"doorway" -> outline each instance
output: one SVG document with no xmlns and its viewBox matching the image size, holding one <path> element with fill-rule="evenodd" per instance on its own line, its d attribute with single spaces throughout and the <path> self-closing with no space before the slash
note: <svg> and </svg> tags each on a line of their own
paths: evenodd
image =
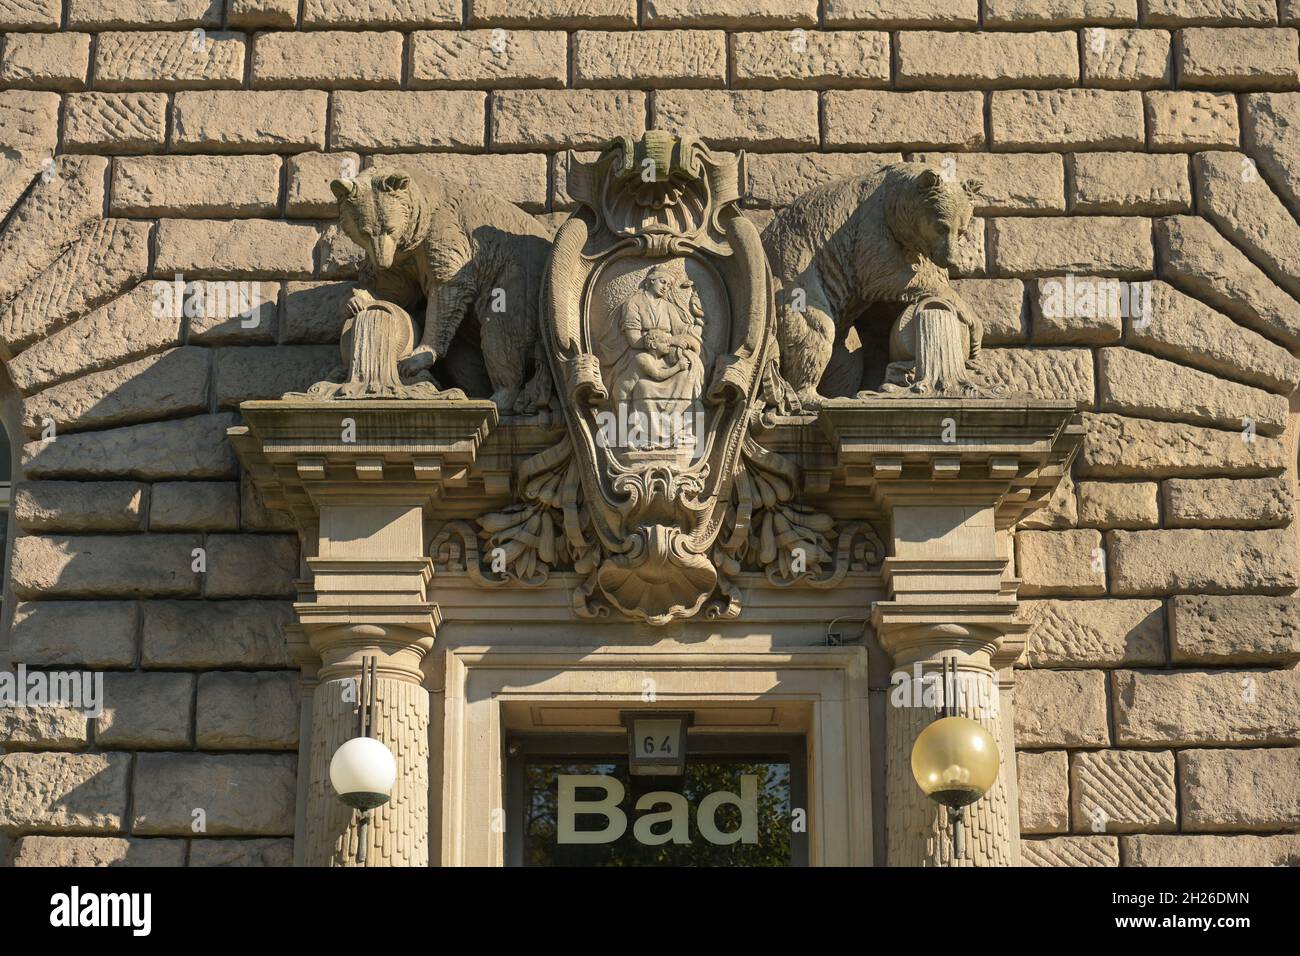
<svg viewBox="0 0 1300 956">
<path fill-rule="evenodd" d="M 521 734 L 506 739 L 506 864 L 514 866 L 806 866 L 808 862 L 807 740 L 803 735 L 690 734 L 684 775 L 631 775 L 625 736 L 607 734 Z"/>
</svg>

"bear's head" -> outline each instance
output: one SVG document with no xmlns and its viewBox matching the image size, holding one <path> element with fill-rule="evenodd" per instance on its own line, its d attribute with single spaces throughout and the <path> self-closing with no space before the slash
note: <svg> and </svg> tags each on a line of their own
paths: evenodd
<svg viewBox="0 0 1300 956">
<path fill-rule="evenodd" d="M 379 171 L 365 170 L 354 179 L 333 180 L 330 185 L 338 201 L 340 225 L 348 236 L 364 250 L 372 266 L 383 269 L 391 268 L 398 251 L 404 251 L 404 242 L 414 212 L 415 198 L 410 176 L 404 172 L 388 170 Z"/>
<path fill-rule="evenodd" d="M 907 169 L 905 175 L 910 181 L 903 202 L 894 205 L 891 229 L 902 244 L 915 252 L 921 253 L 943 268 L 949 267 L 958 242 L 971 222 L 974 208 L 973 199 L 979 194 L 983 184 L 977 180 L 967 180 L 961 183 L 947 180 L 935 169 L 926 167 L 919 170 Z"/>
</svg>

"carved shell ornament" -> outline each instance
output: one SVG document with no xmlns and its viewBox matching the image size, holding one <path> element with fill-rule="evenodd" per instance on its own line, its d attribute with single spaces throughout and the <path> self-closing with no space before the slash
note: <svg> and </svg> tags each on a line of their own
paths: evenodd
<svg viewBox="0 0 1300 956">
<path fill-rule="evenodd" d="M 541 337 L 568 433 L 560 444 L 524 463 L 518 475 L 522 501 L 477 523 L 450 522 L 434 540 L 434 557 L 465 570 L 482 585 L 542 585 L 553 568 L 570 569 L 583 577 L 573 596 L 579 616 L 625 615 L 657 625 L 703 613 L 728 617 L 740 614 L 742 597 L 735 575 L 760 569 L 774 585 L 831 586 L 853 567 L 880 563 L 884 545 L 867 525 L 836 529 L 833 519 L 793 502 L 800 481 L 793 463 L 761 447 L 749 433 L 780 395 L 771 276 L 756 228 L 739 211 L 744 157 L 718 157 L 696 139 L 650 130 L 638 140 L 616 139 L 590 164 L 570 156 L 570 191 L 580 205 L 555 236 L 546 276 Z"/>
</svg>

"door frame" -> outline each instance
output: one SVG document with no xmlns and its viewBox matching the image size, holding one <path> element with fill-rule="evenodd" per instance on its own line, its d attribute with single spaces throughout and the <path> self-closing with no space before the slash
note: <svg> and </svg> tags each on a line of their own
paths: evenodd
<svg viewBox="0 0 1300 956">
<path fill-rule="evenodd" d="M 506 859 L 505 745 L 509 734 L 502 712 L 507 703 L 578 705 L 647 709 L 642 694 L 647 678 L 654 680 L 657 706 L 678 711 L 713 706 L 769 708 L 775 705 L 802 709 L 806 714 L 809 865 L 872 865 L 872 817 L 868 713 L 867 652 L 862 646 L 819 646 L 727 651 L 723 642 L 664 643 L 651 646 L 605 646 L 598 648 L 495 646 L 452 647 L 444 651 L 443 687 L 433 692 L 442 702 L 442 719 L 433 726 L 431 758 L 441 766 L 431 776 L 440 858 L 443 866 L 504 866 Z"/>
</svg>

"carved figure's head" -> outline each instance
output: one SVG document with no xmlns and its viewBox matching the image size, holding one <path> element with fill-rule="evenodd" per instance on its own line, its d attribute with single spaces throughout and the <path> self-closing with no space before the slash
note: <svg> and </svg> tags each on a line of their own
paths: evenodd
<svg viewBox="0 0 1300 956">
<path fill-rule="evenodd" d="M 926 168 L 915 174 L 913 181 L 916 194 L 905 205 L 908 211 L 903 213 L 909 221 L 903 224 L 892 224 L 898 237 L 916 251 L 924 254 L 938 265 L 945 268 L 949 267 L 958 242 L 971 222 L 974 207 L 973 199 L 979 195 L 983 184 L 977 180 L 967 180 L 960 183 L 946 180 L 940 172 L 930 168 Z"/>
<path fill-rule="evenodd" d="M 640 285 L 645 291 L 649 292 L 656 298 L 666 298 L 679 281 L 670 270 L 663 266 L 655 266 L 649 272 Z"/>
<path fill-rule="evenodd" d="M 339 205 L 339 222 L 346 234 L 363 249 L 372 265 L 383 270 L 391 267 L 406 235 L 414 209 L 413 188 L 408 174 L 390 170 L 377 171 L 372 169 L 363 172 L 354 179 L 333 180 L 330 185 Z"/>
</svg>

